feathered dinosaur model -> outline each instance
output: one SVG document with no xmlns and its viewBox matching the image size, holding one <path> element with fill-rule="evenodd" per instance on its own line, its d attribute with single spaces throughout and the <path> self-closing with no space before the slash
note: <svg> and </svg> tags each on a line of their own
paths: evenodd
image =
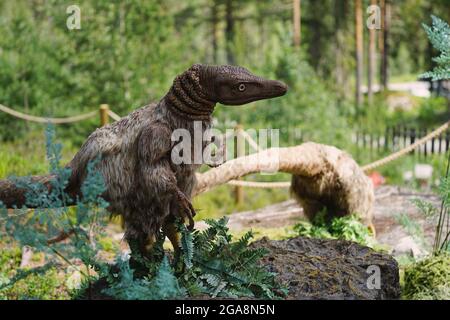
<svg viewBox="0 0 450 320">
<path fill-rule="evenodd" d="M 109 210 L 115 214 L 121 214 L 124 220 L 125 236 L 132 250 L 147 255 L 155 240 L 155 236 L 161 229 L 177 249 L 180 241 L 174 223 L 176 217 L 187 218 L 192 228 L 195 211 L 191 204 L 191 198 L 196 182 L 195 170 L 201 165 L 195 162 L 176 164 L 171 160 L 171 151 L 174 146 L 171 134 L 177 129 L 185 129 L 194 137 L 194 122 L 200 123 L 201 131 L 211 128 L 213 110 L 217 102 L 226 105 L 242 105 L 253 101 L 281 96 L 287 92 L 287 86 L 279 81 L 265 79 L 254 75 L 244 68 L 235 66 L 210 66 L 196 64 L 180 75 L 176 77 L 168 93 L 157 103 L 146 106 L 135 111 L 118 121 L 98 129 L 90 135 L 79 151 L 68 165 L 73 171 L 66 191 L 73 196 L 77 194 L 85 177 L 88 162 L 102 156 L 98 168 L 103 175 L 107 190 L 103 196 L 110 204 Z M 18 189 L 9 180 L 2 180 L 0 184 L 0 200 L 9 208 L 15 206 L 20 207 L 25 204 L 25 190 Z M 52 176 L 41 176 L 31 179 L 49 185 Z"/>
</svg>

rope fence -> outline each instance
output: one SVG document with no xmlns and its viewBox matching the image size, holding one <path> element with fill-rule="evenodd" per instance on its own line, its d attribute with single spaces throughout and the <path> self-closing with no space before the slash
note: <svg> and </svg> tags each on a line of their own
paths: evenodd
<svg viewBox="0 0 450 320">
<path fill-rule="evenodd" d="M 108 124 L 110 118 L 117 122 L 122 117 L 112 111 L 107 104 L 102 104 L 98 111 L 94 111 L 79 115 L 59 118 L 42 117 L 26 114 L 15 110 L 0 104 L 0 110 L 14 117 L 27 121 L 41 123 L 46 123 L 61 124 L 74 123 L 96 117 L 100 114 L 100 126 Z M 396 160 L 413 151 L 429 141 L 435 138 L 445 131 L 450 127 L 450 121 L 448 121 L 422 138 L 410 145 L 385 157 L 361 167 L 363 171 L 367 172 Z M 262 182 L 238 180 L 232 180 L 227 183 L 238 188 L 244 187 L 257 188 L 290 188 L 290 181 L 276 182 Z M 255 151 L 261 151 L 260 147 L 254 139 L 239 125 L 233 134 L 237 136 L 241 135 Z M 226 139 L 231 135 L 228 134 L 223 137 Z"/>
<path fill-rule="evenodd" d="M 27 121 L 41 123 L 65 124 L 77 122 L 92 118 L 98 115 L 98 111 L 94 111 L 84 114 L 73 116 L 62 118 L 48 118 L 35 116 L 16 111 L 1 104 L 0 105 L 0 111 L 2 111 L 17 118 Z"/>
<path fill-rule="evenodd" d="M 441 134 L 445 131 L 450 127 L 450 121 L 448 121 L 425 136 L 412 144 L 404 148 L 385 157 L 363 166 L 361 168 L 364 172 L 368 172 L 376 168 L 380 167 L 398 159 L 413 151 Z M 252 181 L 232 180 L 227 183 L 229 184 L 238 187 L 265 188 L 289 188 L 291 184 L 290 181 L 278 182 L 260 182 Z M 240 131 L 243 133 L 242 135 L 249 143 L 254 149 L 258 150 L 260 149 L 253 146 L 258 144 L 253 140 L 251 136 L 244 131 Z"/>
</svg>

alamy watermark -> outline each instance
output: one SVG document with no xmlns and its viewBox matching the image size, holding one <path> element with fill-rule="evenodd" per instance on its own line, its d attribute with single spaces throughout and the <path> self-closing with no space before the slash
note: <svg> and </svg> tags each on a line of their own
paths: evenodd
<svg viewBox="0 0 450 320">
<path fill-rule="evenodd" d="M 66 25 L 69 30 L 77 30 L 81 29 L 81 10 L 79 6 L 77 5 L 71 5 L 66 8 L 66 13 L 69 15 L 66 20 Z"/>
<path fill-rule="evenodd" d="M 201 121 L 193 121 L 193 130 L 189 130 L 182 128 L 174 130 L 171 136 L 171 140 L 173 145 L 171 152 L 171 162 L 177 165 L 184 164 L 194 164 L 199 165 L 204 164 L 215 166 L 222 164 L 227 161 L 236 158 L 246 156 L 252 153 L 251 151 L 261 151 L 272 148 L 274 150 L 279 147 L 279 129 L 248 129 L 240 131 L 236 131 L 233 129 L 228 129 L 223 132 L 221 130 L 212 128 L 204 129 Z M 248 161 L 256 161 L 261 174 L 272 174 L 277 172 L 279 168 L 279 160 L 275 151 L 270 153 L 270 158 L 263 152 L 256 154 Z"/>
<path fill-rule="evenodd" d="M 366 284 L 367 288 L 371 290 L 377 289 L 377 290 L 381 289 L 381 271 L 379 266 L 377 265 L 371 265 L 366 269 L 366 273 L 370 275 L 367 279 Z"/>
<path fill-rule="evenodd" d="M 368 29 L 375 29 L 380 30 L 381 28 L 381 10 L 379 6 L 377 5 L 370 5 L 369 7 L 368 5 L 366 12 L 369 16 L 366 21 L 366 25 Z"/>
</svg>

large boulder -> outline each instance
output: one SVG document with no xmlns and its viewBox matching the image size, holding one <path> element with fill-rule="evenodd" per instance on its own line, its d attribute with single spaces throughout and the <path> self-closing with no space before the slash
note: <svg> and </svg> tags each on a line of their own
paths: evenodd
<svg viewBox="0 0 450 320">
<path fill-rule="evenodd" d="M 399 273 L 398 264 L 390 255 L 377 252 L 367 247 L 349 241 L 339 240 L 328 240 L 298 237 L 287 240 L 271 240 L 264 238 L 251 244 L 256 248 L 266 248 L 269 252 L 261 262 L 270 270 L 277 273 L 277 280 L 289 288 L 288 299 L 398 299 L 400 295 Z M 379 282 L 374 278 L 379 269 Z"/>
</svg>

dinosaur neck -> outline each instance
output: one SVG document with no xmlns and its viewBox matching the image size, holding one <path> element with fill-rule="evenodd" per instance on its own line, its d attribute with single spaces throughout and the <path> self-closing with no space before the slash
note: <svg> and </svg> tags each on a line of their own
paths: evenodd
<svg viewBox="0 0 450 320">
<path fill-rule="evenodd" d="M 195 72 L 188 71 L 176 77 L 171 88 L 164 98 L 163 98 L 167 108 L 177 116 L 184 119 L 205 121 L 210 119 L 216 103 L 207 99 L 204 94 L 202 89 L 200 86 L 198 76 Z"/>
</svg>

